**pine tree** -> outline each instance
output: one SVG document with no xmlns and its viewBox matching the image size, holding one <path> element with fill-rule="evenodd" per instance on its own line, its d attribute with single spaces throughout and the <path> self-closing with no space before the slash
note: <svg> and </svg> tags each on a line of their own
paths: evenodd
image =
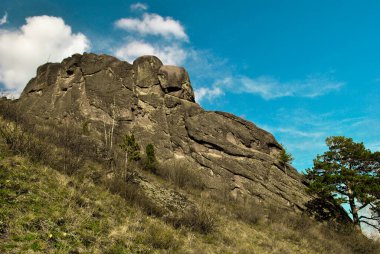
<svg viewBox="0 0 380 254">
<path fill-rule="evenodd" d="M 127 133 L 124 137 L 123 143 L 119 145 L 121 149 L 125 152 L 125 169 L 127 172 L 128 168 L 128 162 L 141 160 L 140 159 L 140 147 L 138 143 L 137 143 L 133 134 L 129 135 Z"/>
<path fill-rule="evenodd" d="M 279 160 L 280 164 L 284 167 L 285 173 L 287 174 L 286 172 L 287 164 L 290 164 L 294 159 L 291 154 L 286 151 L 284 147 L 280 152 L 279 156 Z"/>
<path fill-rule="evenodd" d="M 156 169 L 156 160 L 154 146 L 152 144 L 148 144 L 146 147 L 146 162 L 145 169 L 150 171 L 154 173 L 155 173 Z"/>
<path fill-rule="evenodd" d="M 322 197 L 333 196 L 338 204 L 348 203 L 350 208 L 349 212 L 352 216 L 352 222 L 356 229 L 360 229 L 361 222 L 375 228 L 380 231 L 379 223 L 380 219 L 380 152 L 372 152 L 368 149 L 366 149 L 363 143 L 355 143 L 352 139 L 340 136 L 326 138 L 326 143 L 329 149 L 322 155 L 318 155 L 314 160 L 314 168 L 306 170 L 306 176 L 310 181 L 309 191 Z M 371 214 L 361 214 L 358 212 L 365 208 L 369 208 Z"/>
</svg>

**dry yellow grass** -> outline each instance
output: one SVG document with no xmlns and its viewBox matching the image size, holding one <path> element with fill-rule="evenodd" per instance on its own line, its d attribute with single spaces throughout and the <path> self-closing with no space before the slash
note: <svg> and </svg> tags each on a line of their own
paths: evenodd
<svg viewBox="0 0 380 254">
<path fill-rule="evenodd" d="M 178 183 L 187 182 L 188 173 L 165 180 L 146 171 L 139 172 L 156 185 L 171 189 L 185 196 L 200 209 L 198 214 L 184 218 L 175 228 L 172 221 L 158 215 L 147 215 L 144 205 L 152 205 L 147 202 L 138 202 L 110 193 L 106 186 L 99 185 L 92 176 L 94 167 L 83 168 L 80 174 L 69 176 L 49 167 L 31 161 L 27 157 L 13 155 L 0 138 L 0 253 L 107 253 L 111 254 L 124 253 L 268 253 L 369 253 L 380 253 L 379 244 L 374 243 L 355 233 L 347 231 L 340 234 L 325 225 L 313 221 L 303 216 L 282 211 L 269 215 L 253 204 L 240 206 L 230 200 L 214 199 L 204 194 L 203 189 L 176 183 L 176 179 L 181 179 Z M 199 221 L 204 220 L 205 225 Z"/>
</svg>

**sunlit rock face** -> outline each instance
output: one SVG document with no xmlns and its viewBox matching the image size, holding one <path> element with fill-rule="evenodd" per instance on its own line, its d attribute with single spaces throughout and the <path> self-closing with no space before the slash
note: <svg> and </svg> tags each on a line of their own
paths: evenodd
<svg viewBox="0 0 380 254">
<path fill-rule="evenodd" d="M 132 132 L 142 147 L 150 143 L 154 144 L 157 156 L 160 162 L 171 160 L 185 161 L 194 170 L 194 174 L 198 174 L 205 180 L 209 194 L 225 195 L 238 200 L 252 200 L 264 205 L 272 205 L 303 210 L 305 204 L 310 198 L 306 193 L 300 175 L 291 167 L 284 168 L 278 161 L 278 155 L 282 148 L 270 133 L 259 128 L 254 124 L 231 114 L 204 110 L 195 100 L 189 76 L 185 68 L 165 65 L 155 56 L 143 56 L 137 59 L 131 64 L 111 56 L 90 54 L 81 55 L 77 54 L 64 60 L 60 63 L 48 63 L 39 67 L 36 76 L 26 86 L 18 102 L 22 110 L 40 122 L 47 121 L 60 123 L 64 120 L 70 122 L 72 128 L 80 128 L 84 122 L 89 128 L 89 134 L 92 139 L 102 142 L 105 131 L 114 126 L 114 143 L 118 144 L 125 133 Z"/>
</svg>

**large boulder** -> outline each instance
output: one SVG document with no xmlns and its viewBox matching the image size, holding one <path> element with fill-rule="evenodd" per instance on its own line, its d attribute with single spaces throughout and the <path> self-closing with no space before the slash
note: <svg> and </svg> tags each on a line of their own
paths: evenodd
<svg viewBox="0 0 380 254">
<path fill-rule="evenodd" d="M 187 71 L 183 67 L 171 66 L 161 66 L 158 72 L 158 76 L 162 89 L 167 93 L 173 95 L 182 99 L 188 100 L 194 102 L 194 94 Z"/>
<path fill-rule="evenodd" d="M 158 72 L 160 68 L 163 64 L 162 63 L 157 57 L 153 56 L 143 56 L 138 58 L 133 62 L 135 78 L 135 84 L 136 86 L 144 88 L 159 84 L 158 76 Z"/>
<path fill-rule="evenodd" d="M 305 209 L 305 203 L 310 200 L 300 175 L 291 167 L 284 168 L 278 161 L 278 155 L 282 148 L 271 134 L 248 121 L 227 113 L 210 111 L 206 111 L 194 101 L 194 94 L 188 74 L 183 67 L 165 66 L 156 56 L 143 56 L 137 59 L 131 64 L 106 55 L 85 54 L 81 55 L 77 54 L 64 60 L 60 63 L 49 63 L 38 68 L 36 77 L 29 82 L 17 103 L 29 116 L 34 116 L 41 121 L 59 121 L 63 118 L 79 128 L 85 123 L 92 138 L 100 143 L 104 142 L 104 134 L 114 127 L 114 144 L 120 143 L 123 135 L 128 132 L 133 132 L 136 138 L 143 147 L 150 143 L 154 144 L 158 160 L 163 163 L 170 161 L 184 161 L 193 169 L 194 174 L 198 174 L 205 180 L 207 192 L 217 195 L 229 195 L 234 198 L 243 200 L 252 199 L 264 205 L 272 205 Z"/>
</svg>

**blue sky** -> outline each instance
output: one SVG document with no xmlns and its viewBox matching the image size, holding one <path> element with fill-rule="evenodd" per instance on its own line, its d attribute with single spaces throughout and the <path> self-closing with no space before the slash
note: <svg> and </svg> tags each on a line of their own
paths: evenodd
<svg viewBox="0 0 380 254">
<path fill-rule="evenodd" d="M 171 1 L 95 1 L 1 0 L 0 5 L 0 86 L 17 94 L 34 74 L 37 66 L 48 61 L 59 61 L 73 53 L 86 51 L 115 55 L 122 59 L 131 61 L 140 54 L 156 54 L 167 64 L 183 65 L 188 71 L 199 103 L 206 109 L 231 112 L 246 119 L 271 132 L 295 157 L 294 166 L 299 170 L 311 167 L 313 157 L 325 150 L 324 139 L 332 135 L 345 135 L 363 143 L 373 150 L 380 150 L 380 14 L 380 1 L 306 1 L 238 1 Z"/>
</svg>

